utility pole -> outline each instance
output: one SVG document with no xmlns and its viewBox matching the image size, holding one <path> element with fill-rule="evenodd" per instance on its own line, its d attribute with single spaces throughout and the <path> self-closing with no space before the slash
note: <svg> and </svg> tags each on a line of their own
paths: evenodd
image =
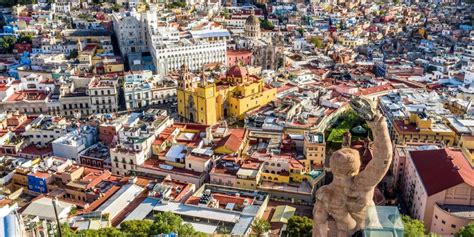
<svg viewBox="0 0 474 237">
<path fill-rule="evenodd" d="M 62 237 L 61 225 L 59 219 L 57 211 L 57 199 L 56 197 L 52 199 L 52 202 L 54 210 L 56 220 L 59 234 L 59 237 Z"/>
</svg>

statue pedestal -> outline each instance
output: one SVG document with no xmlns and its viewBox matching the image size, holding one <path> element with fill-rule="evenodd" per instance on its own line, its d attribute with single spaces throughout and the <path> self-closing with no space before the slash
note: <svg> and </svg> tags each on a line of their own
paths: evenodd
<svg viewBox="0 0 474 237">
<path fill-rule="evenodd" d="M 378 237 L 382 236 L 393 237 L 404 237 L 404 231 L 402 219 L 397 207 L 393 206 L 369 206 L 367 209 L 367 215 L 365 225 L 365 227 L 362 231 L 362 236 L 367 237 Z"/>
</svg>

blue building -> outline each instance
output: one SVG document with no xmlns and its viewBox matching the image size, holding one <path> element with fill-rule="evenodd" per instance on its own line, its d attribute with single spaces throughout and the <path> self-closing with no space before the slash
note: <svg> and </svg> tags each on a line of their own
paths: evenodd
<svg viewBox="0 0 474 237">
<path fill-rule="evenodd" d="M 47 184 L 52 175 L 46 172 L 36 172 L 34 173 L 29 173 L 27 177 L 28 185 L 28 190 L 39 193 L 48 193 L 48 189 Z"/>
<path fill-rule="evenodd" d="M 375 65 L 374 72 L 377 77 L 384 77 L 386 74 L 386 65 L 383 63 L 378 63 Z"/>
</svg>

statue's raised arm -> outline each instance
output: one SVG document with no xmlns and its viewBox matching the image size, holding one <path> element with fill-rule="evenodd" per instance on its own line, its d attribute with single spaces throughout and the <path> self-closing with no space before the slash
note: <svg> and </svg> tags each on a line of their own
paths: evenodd
<svg viewBox="0 0 474 237">
<path fill-rule="evenodd" d="M 373 102 L 363 97 L 356 97 L 350 102 L 351 107 L 357 112 L 359 116 L 366 120 L 368 125 L 372 132 L 373 136 L 373 157 L 364 170 L 354 177 L 354 184 L 360 188 L 372 188 L 379 183 L 388 171 L 392 158 L 392 145 L 385 119 L 376 108 Z"/>
</svg>

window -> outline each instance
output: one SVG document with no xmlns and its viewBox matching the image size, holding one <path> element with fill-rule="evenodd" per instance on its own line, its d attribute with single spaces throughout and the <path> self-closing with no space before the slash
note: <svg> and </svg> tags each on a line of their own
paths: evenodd
<svg viewBox="0 0 474 237">
<path fill-rule="evenodd" d="M 446 224 L 447 223 L 443 220 L 442 219 L 442 224 Z"/>
<path fill-rule="evenodd" d="M 457 226 L 454 224 L 451 225 L 452 228 L 456 228 Z"/>
<path fill-rule="evenodd" d="M 191 168 L 191 164 L 187 165 L 190 167 L 188 168 Z"/>
</svg>

